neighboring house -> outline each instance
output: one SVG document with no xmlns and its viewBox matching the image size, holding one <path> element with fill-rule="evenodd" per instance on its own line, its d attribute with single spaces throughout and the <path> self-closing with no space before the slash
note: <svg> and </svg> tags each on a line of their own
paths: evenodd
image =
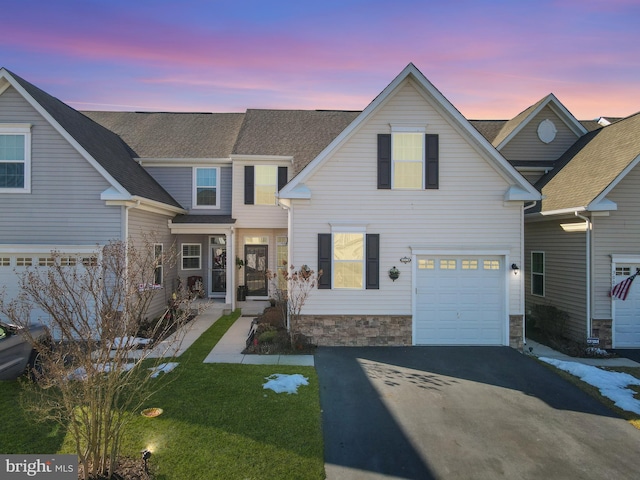
<svg viewBox="0 0 640 480">
<path fill-rule="evenodd" d="M 137 239 L 143 232 L 154 231 L 157 235 L 158 251 L 172 242 L 167 222 L 178 214 L 187 212 L 133 159 L 131 149 L 116 135 L 6 69 L 0 69 L 0 204 L 2 208 L 0 227 L 0 286 L 4 287 L 9 298 L 16 297 L 18 290 L 16 273 L 33 266 L 47 266 L 53 262 L 51 251 L 58 250 L 66 264 L 90 263 L 98 248 L 112 240 Z M 165 305 L 172 291 L 166 289 L 157 295 L 152 306 L 157 312 Z M 32 316 L 46 320 L 46 313 L 37 310 Z M 172 282 L 170 276 L 163 281 Z"/>
<path fill-rule="evenodd" d="M 280 201 L 289 211 L 289 259 L 296 267 L 305 264 L 322 273 L 319 289 L 308 297 L 298 329 L 320 345 L 452 345 L 522 345 L 524 304 L 522 267 L 523 253 L 523 205 L 541 196 L 411 63 L 377 98 L 279 193 Z M 388 273 L 395 266 L 400 272 L 398 280 L 392 280 Z"/>
<path fill-rule="evenodd" d="M 526 267 L 531 275 L 527 280 L 527 307 L 538 304 L 554 305 L 570 314 L 567 336 L 584 343 L 589 336 L 599 338 L 601 348 L 640 348 L 640 282 L 634 282 L 626 300 L 611 298 L 610 293 L 613 286 L 636 272 L 640 264 L 640 166 L 640 113 L 582 135 L 557 161 L 552 171 L 540 179 L 536 185 L 543 193 L 543 200 L 526 215 L 525 232 Z"/>
<path fill-rule="evenodd" d="M 70 261 L 86 262 L 97 247 L 113 239 L 140 239 L 144 233 L 155 233 L 163 250 L 175 245 L 181 255 L 176 269 L 167 268 L 153 308 L 161 311 L 177 284 L 201 281 L 206 296 L 236 306 L 239 285 L 248 299 L 266 299 L 273 293 L 264 273 L 282 269 L 286 263 L 322 271 L 319 288 L 308 297 L 298 329 L 321 345 L 522 345 L 525 312 L 536 304 L 551 304 L 569 313 L 568 335 L 577 340 L 599 335 L 602 346 L 640 346 L 640 283 L 635 283 L 626 302 L 608 297 L 612 285 L 640 269 L 640 201 L 636 201 L 640 178 L 635 166 L 640 158 L 640 116 L 579 121 L 551 94 L 509 120 L 466 120 L 411 63 L 362 111 L 248 110 L 244 113 L 78 112 L 5 69 L 0 70 L 0 284 L 17 294 L 15 271 L 49 262 L 51 249 L 62 250 Z M 400 271 L 397 280 L 389 277 L 393 267 Z"/>
</svg>

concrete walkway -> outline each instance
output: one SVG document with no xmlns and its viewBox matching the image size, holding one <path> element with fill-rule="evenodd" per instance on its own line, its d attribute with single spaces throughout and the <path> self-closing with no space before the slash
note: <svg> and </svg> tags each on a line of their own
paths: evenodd
<svg viewBox="0 0 640 480">
<path fill-rule="evenodd" d="M 572 357 L 556 351 L 547 346 L 538 343 L 530 339 L 527 339 L 527 343 L 524 348 L 524 354 L 531 355 L 537 357 L 545 357 L 570 362 L 579 363 L 587 365 L 603 367 L 632 367 L 636 368 L 640 367 L 640 364 L 630 359 L 621 357 L 611 358 L 590 358 Z"/>
<path fill-rule="evenodd" d="M 264 311 L 269 303 L 265 301 L 247 301 L 238 303 L 238 307 L 242 310 L 243 316 L 239 317 L 224 335 L 205 359 L 203 363 L 235 363 L 253 365 L 281 365 L 314 366 L 314 355 L 246 355 L 242 353 L 246 345 L 246 339 L 253 319 Z M 205 306 L 200 305 L 203 309 L 193 321 L 186 325 L 182 331 L 178 332 L 156 346 L 149 356 L 153 358 L 165 356 L 174 356 L 178 357 L 185 351 L 211 326 L 223 315 L 230 312 L 230 305 L 216 302 L 206 302 Z M 183 335 L 182 341 L 174 342 L 174 337 Z M 136 356 L 134 351 L 132 357 Z"/>
<path fill-rule="evenodd" d="M 244 349 L 246 345 L 246 339 L 254 316 L 240 316 L 229 329 L 205 359 L 203 363 L 237 363 L 251 365 L 285 365 L 308 366 L 314 366 L 314 355 L 257 355 L 253 354 L 247 355 L 241 353 Z"/>
</svg>

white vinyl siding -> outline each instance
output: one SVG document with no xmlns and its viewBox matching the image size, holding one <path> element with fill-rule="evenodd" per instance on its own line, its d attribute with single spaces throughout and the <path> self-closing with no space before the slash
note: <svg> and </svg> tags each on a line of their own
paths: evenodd
<svg viewBox="0 0 640 480">
<path fill-rule="evenodd" d="M 398 259 L 411 255 L 410 247 L 457 248 L 476 250 L 506 246 L 511 261 L 521 262 L 522 203 L 503 201 L 509 184 L 440 114 L 408 81 L 343 144 L 331 156 L 304 184 L 311 190 L 312 200 L 293 201 L 293 228 L 290 235 L 290 262 L 295 265 L 306 264 L 317 270 L 317 234 L 329 232 L 334 223 L 366 225 L 366 231 L 380 233 L 380 290 L 321 289 L 313 291 L 305 305 L 304 314 L 381 314 L 412 315 L 412 271 L 415 263 L 401 264 Z M 427 125 L 428 133 L 439 134 L 439 190 L 377 190 L 377 134 L 388 130 L 393 124 Z M 509 275 L 508 314 L 522 314 L 520 290 L 523 275 Z M 393 265 L 401 272 L 395 283 L 386 274 Z"/>
<path fill-rule="evenodd" d="M 123 209 L 118 206 L 106 206 L 100 195 L 111 186 L 29 103 L 20 96 L 16 90 L 10 87 L 0 95 L 0 123 L 23 124 L 31 125 L 31 190 L 29 195 L 17 195 L 4 192 L 0 188 L 0 203 L 2 207 L 2 223 L 0 227 L 1 242 L 5 244 L 77 244 L 92 245 L 103 244 L 112 239 L 122 237 Z"/>
<path fill-rule="evenodd" d="M 276 229 L 286 229 L 288 225 L 287 218 L 287 211 L 275 203 L 268 205 L 258 205 L 256 196 L 253 205 L 244 205 L 244 195 L 245 183 L 244 174 L 246 165 L 253 165 L 257 167 L 261 165 L 268 166 L 274 166 L 273 160 L 261 162 L 250 162 L 234 160 L 233 165 L 233 189 L 232 216 L 236 221 L 235 228 Z M 276 166 L 288 166 L 288 172 L 292 172 L 291 162 L 287 161 L 283 161 L 275 164 Z M 253 181 L 257 180 L 257 174 Z M 277 177 L 277 168 L 275 168 L 276 174 Z"/>
</svg>

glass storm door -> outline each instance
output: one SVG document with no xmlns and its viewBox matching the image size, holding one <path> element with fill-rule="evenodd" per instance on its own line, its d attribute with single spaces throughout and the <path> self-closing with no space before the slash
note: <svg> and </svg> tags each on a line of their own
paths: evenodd
<svg viewBox="0 0 640 480">
<path fill-rule="evenodd" d="M 267 296 L 268 292 L 267 285 L 267 279 L 266 275 L 268 266 L 267 259 L 268 245 L 245 245 L 245 284 L 247 287 L 247 296 Z"/>
<path fill-rule="evenodd" d="M 210 292 L 212 297 L 224 297 L 226 293 L 227 265 L 227 256 L 226 235 L 215 235 L 210 238 L 211 256 L 211 271 Z"/>
</svg>

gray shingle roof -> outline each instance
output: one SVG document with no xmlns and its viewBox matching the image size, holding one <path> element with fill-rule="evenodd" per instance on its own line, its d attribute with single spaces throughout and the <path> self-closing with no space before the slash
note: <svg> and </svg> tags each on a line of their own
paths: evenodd
<svg viewBox="0 0 640 480">
<path fill-rule="evenodd" d="M 173 206 L 180 207 L 173 197 L 164 190 L 132 157 L 132 152 L 128 147 L 117 135 L 45 92 L 10 71 L 9 73 L 20 85 L 67 132 L 121 185 L 131 194 Z"/>
<path fill-rule="evenodd" d="M 176 113 L 154 112 L 120 112 L 88 111 L 84 114 L 120 136 L 134 151 L 137 156 L 143 158 L 228 158 L 231 152 L 244 118 L 244 113 Z"/>
<path fill-rule="evenodd" d="M 294 173 L 296 174 L 310 162 L 355 119 L 361 112 L 351 111 L 320 111 L 298 110 L 261 110 L 251 109 L 246 112 L 244 121 L 233 150 L 233 154 L 244 155 L 278 155 L 294 157 Z"/>
<path fill-rule="evenodd" d="M 607 188 L 640 153 L 640 113 L 638 113 L 605 127 L 589 132 L 578 140 L 558 161 L 554 170 L 540 179 L 536 186 L 546 198 L 542 201 L 541 210 L 548 211 L 587 206 Z"/>
</svg>

